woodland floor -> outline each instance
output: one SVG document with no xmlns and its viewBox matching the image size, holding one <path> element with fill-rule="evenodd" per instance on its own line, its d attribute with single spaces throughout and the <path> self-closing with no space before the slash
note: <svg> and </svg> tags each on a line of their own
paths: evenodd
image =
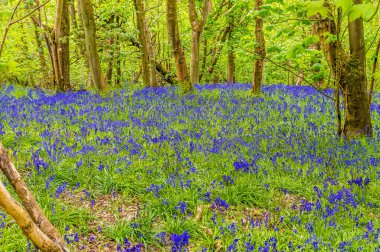
<svg viewBox="0 0 380 252">
<path fill-rule="evenodd" d="M 54 95 L 11 86 L 7 86 L 0 90 L 0 140 L 13 154 L 14 161 L 48 217 L 59 229 L 74 251 L 183 251 L 187 248 L 191 251 L 295 251 L 303 250 L 366 251 L 380 251 L 380 194 L 378 187 L 380 176 L 380 129 L 380 95 L 376 92 L 371 110 L 375 137 L 350 142 L 337 138 L 333 102 L 309 87 L 296 87 L 281 85 L 265 86 L 262 97 L 250 97 L 250 85 L 238 84 L 233 86 L 219 85 L 197 86 L 194 94 L 183 96 L 174 88 L 131 90 L 127 89 L 114 91 L 106 98 L 89 92 L 80 92 Z M 0 216 L 1 230 L 0 251 L 25 251 L 31 246 L 13 221 L 5 214 Z M 325 94 L 332 95 L 332 90 L 325 90 Z"/>
</svg>

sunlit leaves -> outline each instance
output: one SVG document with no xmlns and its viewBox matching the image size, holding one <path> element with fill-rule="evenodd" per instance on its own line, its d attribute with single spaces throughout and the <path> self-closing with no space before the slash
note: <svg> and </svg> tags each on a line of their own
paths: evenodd
<svg viewBox="0 0 380 252">
<path fill-rule="evenodd" d="M 336 6 L 336 7 L 341 8 L 342 8 L 342 11 L 343 15 L 347 15 L 349 14 L 351 7 L 352 9 L 353 4 L 352 0 L 335 0 L 334 2 Z"/>
<path fill-rule="evenodd" d="M 319 39 L 317 35 L 312 35 L 314 36 L 309 36 L 305 39 L 303 44 L 306 48 L 319 41 Z"/>
<path fill-rule="evenodd" d="M 312 16 L 318 14 L 319 14 L 322 16 L 326 16 L 329 10 L 324 5 L 324 1 L 314 1 L 306 3 L 307 16 Z"/>
<path fill-rule="evenodd" d="M 358 4 L 354 4 L 352 0 L 336 0 L 332 2 L 337 8 L 341 8 L 343 16 L 348 16 L 350 22 L 354 21 L 359 18 L 363 18 L 363 20 L 368 21 L 376 14 L 377 8 L 370 3 Z M 328 13 L 334 11 L 328 9 L 325 4 L 325 1 L 312 1 L 305 4 L 306 10 L 309 17 L 314 15 L 319 14 L 324 18 Z"/>
<path fill-rule="evenodd" d="M 370 21 L 371 18 L 375 15 L 378 10 L 376 7 L 369 3 L 365 4 L 363 4 L 361 5 L 362 15 L 361 17 L 366 21 Z"/>
<path fill-rule="evenodd" d="M 353 4 L 352 0 L 335 0 L 334 3 L 336 7 L 342 8 L 342 12 L 344 16 L 348 16 L 350 22 L 354 21 L 359 18 L 363 18 L 363 20 L 368 21 L 374 16 L 377 10 L 377 8 L 370 3 L 358 4 Z"/>
</svg>

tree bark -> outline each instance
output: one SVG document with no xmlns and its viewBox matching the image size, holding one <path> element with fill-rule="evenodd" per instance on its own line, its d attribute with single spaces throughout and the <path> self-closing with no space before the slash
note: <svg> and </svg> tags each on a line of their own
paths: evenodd
<svg viewBox="0 0 380 252">
<path fill-rule="evenodd" d="M 26 237 L 32 241 L 35 246 L 43 251 L 48 251 L 57 252 L 62 251 L 57 244 L 56 244 L 45 235 L 37 226 L 32 220 L 28 214 L 23 208 L 23 207 L 14 200 L 6 189 L 0 180 L 0 206 L 14 219 L 21 229 Z"/>
<path fill-rule="evenodd" d="M 40 35 L 42 35 L 45 41 L 45 44 L 48 50 L 50 63 L 51 64 L 51 68 L 53 72 L 48 75 L 50 75 L 48 79 L 49 81 L 50 82 L 46 86 L 46 88 L 54 88 L 54 86 L 50 84 L 55 82 L 54 67 L 53 52 L 52 47 L 51 36 L 47 35 L 50 34 L 51 34 L 52 29 L 49 27 L 43 25 L 41 21 L 40 13 L 39 12 L 39 17 L 35 16 L 31 16 L 31 18 L 36 27 L 39 27 L 40 29 L 44 29 L 44 32 Z"/>
<path fill-rule="evenodd" d="M 235 77 L 235 67 L 236 69 L 235 62 L 235 54 L 233 49 L 230 49 L 228 53 L 228 63 L 227 80 L 228 84 L 234 84 L 236 82 Z"/>
<path fill-rule="evenodd" d="M 200 60 L 200 37 L 203 30 L 208 16 L 211 9 L 211 4 L 210 0 L 204 0 L 203 2 L 202 15 L 200 19 L 197 13 L 195 4 L 195 0 L 189 0 L 189 14 L 191 27 L 192 31 L 191 50 L 190 73 L 190 77 L 192 85 L 199 83 L 200 77 L 200 68 L 199 64 Z"/>
<path fill-rule="evenodd" d="M 221 43 L 217 43 L 217 45 L 213 48 L 212 53 L 212 57 L 209 69 L 208 70 L 208 75 L 211 77 L 215 70 L 215 67 L 218 61 L 222 50 L 229 33 L 233 30 L 233 26 L 230 26 L 230 25 L 226 27 L 221 34 L 220 39 L 216 39 Z M 203 76 L 204 75 L 201 75 L 201 80 Z M 206 77 L 206 81 L 208 81 L 207 79 Z"/>
<path fill-rule="evenodd" d="M 142 71 L 143 81 L 146 86 L 154 87 L 158 86 L 156 74 L 155 59 L 155 53 L 154 48 L 152 42 L 151 35 L 149 31 L 146 19 L 145 11 L 145 7 L 144 0 L 134 0 L 135 10 L 136 8 L 137 24 L 139 32 L 139 39 L 141 46 L 140 48 L 141 54 Z"/>
<path fill-rule="evenodd" d="M 257 57 L 254 64 L 254 75 L 252 87 L 252 93 L 255 94 L 260 94 L 261 92 L 261 88 L 263 77 L 263 73 L 265 61 L 266 54 L 265 41 L 263 29 L 263 21 L 262 17 L 258 16 L 255 19 L 255 34 L 257 46 L 255 48 L 255 57 Z M 261 10 L 261 6 L 263 5 L 263 0 L 256 0 L 255 5 L 255 10 L 257 11 Z"/>
<path fill-rule="evenodd" d="M 369 98 L 369 106 L 371 106 L 373 93 L 374 91 L 375 76 L 378 66 L 378 60 L 380 48 L 380 40 L 379 38 L 377 45 L 374 56 L 372 71 L 371 79 L 370 81 Z"/>
<path fill-rule="evenodd" d="M 202 66 L 200 76 L 199 78 L 201 82 L 203 74 L 206 70 L 207 59 L 208 53 L 208 43 L 207 38 L 203 38 L 203 49 Z"/>
<path fill-rule="evenodd" d="M 0 142 L 0 168 L 11 184 L 18 196 L 19 196 L 26 211 L 11 197 L 1 182 L 0 183 L 0 204 L 16 221 L 26 236 L 39 248 L 44 251 L 68 251 L 65 243 L 57 230 L 46 217 L 43 213 L 35 199 L 28 189 L 25 183 L 16 169 L 8 154 Z"/>
<path fill-rule="evenodd" d="M 78 5 L 80 9 L 81 17 L 83 25 L 85 36 L 86 49 L 86 53 L 89 65 L 90 72 L 93 83 L 98 91 L 104 92 L 108 90 L 108 86 L 104 79 L 102 75 L 101 67 L 98 53 L 97 49 L 96 38 L 96 27 L 94 18 L 93 9 L 90 0 L 78 0 Z"/>
<path fill-rule="evenodd" d="M 55 85 L 59 91 L 67 91 L 70 87 L 70 74 L 69 70 L 70 66 L 69 49 L 69 38 L 70 28 L 68 8 L 68 0 L 57 0 L 56 9 L 55 25 L 53 30 L 51 43 L 54 68 Z"/>
<path fill-rule="evenodd" d="M 340 28 L 342 13 L 338 8 L 338 20 L 336 24 L 333 14 L 332 7 L 326 0 L 324 5 L 330 10 L 327 17 L 323 18 L 318 14 L 319 20 L 317 30 L 321 45 L 335 80 L 336 86 L 336 94 L 335 98 L 338 121 L 338 136 L 341 132 L 339 106 L 339 89 L 343 96 L 344 112 L 345 116 L 344 121 L 343 134 L 348 138 L 372 135 L 372 126 L 370 114 L 369 101 L 367 91 L 365 57 L 365 49 L 363 23 L 363 19 L 358 19 L 352 22 L 349 21 L 349 37 L 350 51 L 346 52 L 343 47 L 340 40 Z M 335 35 L 339 38 L 335 41 L 327 41 L 327 33 Z M 360 4 L 362 0 L 355 0 L 353 4 Z"/>
<path fill-rule="evenodd" d="M 176 67 L 176 74 L 180 85 L 184 93 L 192 92 L 193 86 L 190 79 L 187 68 L 186 60 L 185 56 L 180 37 L 178 25 L 177 6 L 177 0 L 167 0 L 167 27 L 169 42 L 171 48 L 175 63 Z"/>
<path fill-rule="evenodd" d="M 48 88 L 47 84 L 49 81 L 49 71 L 48 66 L 46 62 L 43 46 L 43 35 L 39 30 L 39 26 L 33 22 L 35 29 L 34 31 L 38 54 L 40 65 L 40 70 L 43 74 L 42 87 L 44 87 Z"/>
<path fill-rule="evenodd" d="M 137 25 L 139 32 L 139 40 L 141 45 L 140 50 L 141 56 L 141 60 L 142 76 L 143 82 L 146 86 L 150 86 L 150 80 L 149 61 L 149 57 L 147 43 L 146 37 L 145 28 L 146 23 L 144 19 L 145 15 L 142 0 L 134 0 L 134 3 L 136 11 L 137 21 Z"/>
<path fill-rule="evenodd" d="M 297 76 L 296 86 L 301 86 L 304 79 L 304 73 L 301 68 L 298 72 L 298 78 Z"/>
<path fill-rule="evenodd" d="M 75 5 L 74 7 L 74 2 L 68 2 L 68 11 L 69 15 L 72 28 L 77 29 L 78 27 L 76 16 Z"/>
<path fill-rule="evenodd" d="M 349 21 L 348 29 L 349 35 L 350 53 L 350 57 L 346 66 L 345 77 L 343 88 L 345 113 L 345 121 L 343 131 L 346 137 L 351 137 L 367 135 L 372 135 L 372 128 L 368 95 L 367 91 L 366 68 L 366 55 L 363 24 L 363 20 L 360 18 L 351 22 Z M 354 4 L 361 4 L 363 0 L 354 0 Z"/>
</svg>

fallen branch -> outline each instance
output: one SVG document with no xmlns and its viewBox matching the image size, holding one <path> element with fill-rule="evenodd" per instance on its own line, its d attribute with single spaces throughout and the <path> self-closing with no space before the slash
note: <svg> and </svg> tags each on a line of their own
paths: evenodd
<svg viewBox="0 0 380 252">
<path fill-rule="evenodd" d="M 6 210 L 10 214 L 11 214 L 22 229 L 24 228 L 23 223 L 28 220 L 26 229 L 37 229 L 32 225 L 35 225 L 39 231 L 33 231 L 33 237 L 29 237 L 27 232 L 23 231 L 26 236 L 39 248 L 44 251 L 69 251 L 59 232 L 46 217 L 43 213 L 34 197 L 25 184 L 10 158 L 11 157 L 0 142 L 0 168 L 7 178 L 21 200 L 25 210 L 14 200 L 9 196 L 7 196 L 7 192 L 5 191 L 0 192 L 1 201 L 0 203 Z M 43 250 L 44 247 L 38 247 L 43 245 L 46 246 L 46 239 L 42 236 L 36 240 L 35 236 L 41 233 L 48 237 L 51 243 L 55 244 L 60 250 L 50 250 L 54 246 L 49 244 L 49 250 Z M 40 244 L 41 239 L 45 241 Z M 33 224 L 30 224 L 29 218 L 30 219 Z M 21 220 L 16 219 L 17 218 L 21 218 Z M 4 190 L 1 187 L 0 190 Z"/>
<path fill-rule="evenodd" d="M 47 251 L 56 252 L 62 251 L 58 245 L 56 244 L 41 231 L 21 205 L 16 201 L 12 197 L 7 190 L 0 180 L 0 206 L 4 208 L 4 209 L 9 215 L 13 217 L 27 238 L 31 240 L 35 246 L 43 251 Z"/>
</svg>

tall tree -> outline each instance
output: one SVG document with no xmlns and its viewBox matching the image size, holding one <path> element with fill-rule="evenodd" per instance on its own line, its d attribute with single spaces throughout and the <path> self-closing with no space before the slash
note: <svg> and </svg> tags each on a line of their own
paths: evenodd
<svg viewBox="0 0 380 252">
<path fill-rule="evenodd" d="M 228 52 L 227 71 L 227 82 L 228 84 L 232 84 L 235 83 L 235 60 L 234 43 L 232 40 L 233 36 L 234 22 L 234 14 L 233 12 L 229 14 L 229 25 L 231 28 L 231 29 L 228 35 Z M 228 3 L 228 8 L 231 9 L 233 5 L 232 4 L 231 0 L 229 0 Z"/>
<path fill-rule="evenodd" d="M 149 86 L 154 87 L 158 86 L 156 74 L 155 56 L 154 47 L 152 43 L 151 35 L 149 31 L 146 19 L 145 8 L 144 0 L 134 0 L 135 10 L 136 8 L 137 24 L 139 32 L 139 38 L 141 46 L 140 48 L 141 54 L 142 70 L 143 80 L 145 85 Z"/>
<path fill-rule="evenodd" d="M 350 49 L 350 57 L 347 63 L 344 77 L 345 77 L 343 88 L 343 93 L 345 97 L 344 102 L 345 113 L 344 134 L 349 137 L 359 135 L 365 135 L 372 134 L 372 128 L 369 104 L 369 99 L 367 91 L 366 66 L 366 55 L 364 34 L 363 21 L 362 17 L 353 21 L 349 21 L 348 29 Z M 353 0 L 354 4 L 362 4 L 362 0 Z"/>
<path fill-rule="evenodd" d="M 191 27 L 192 31 L 191 50 L 190 74 L 191 84 L 193 85 L 199 83 L 200 73 L 200 64 L 199 66 L 200 58 L 200 40 L 201 34 L 204 28 L 206 21 L 211 9 L 211 4 L 210 0 L 203 0 L 202 14 L 200 18 L 197 13 L 195 0 L 189 0 L 188 6 L 189 8 L 189 14 Z"/>
<path fill-rule="evenodd" d="M 51 43 L 53 60 L 54 78 L 57 89 L 61 91 L 67 91 L 70 87 L 70 66 L 69 43 L 69 38 L 70 28 L 68 6 L 68 0 L 57 0 L 56 5 L 56 14 L 54 28 L 53 30 Z"/>
<path fill-rule="evenodd" d="M 264 66 L 266 54 L 265 41 L 263 27 L 263 19 L 260 15 L 259 13 L 261 9 L 263 4 L 263 0 L 256 0 L 255 5 L 256 14 L 255 23 L 255 32 L 256 42 L 257 44 L 255 48 L 255 57 L 256 57 L 254 65 L 254 75 L 252 87 L 252 92 L 253 94 L 257 94 L 261 93 L 261 88 L 263 77 Z"/>
<path fill-rule="evenodd" d="M 94 18 L 93 9 L 90 0 L 78 0 L 78 6 L 80 10 L 81 17 L 85 34 L 86 49 L 86 53 L 89 65 L 90 72 L 91 74 L 92 80 L 96 88 L 100 91 L 108 91 L 108 86 L 103 77 L 100 63 L 99 56 L 97 49 L 96 38 L 96 27 Z"/>
<path fill-rule="evenodd" d="M 339 91 L 342 91 L 344 102 L 344 123 L 343 132 L 346 137 L 368 136 L 372 134 L 372 127 L 369 103 L 369 97 L 367 91 L 366 68 L 366 55 L 363 24 L 363 19 L 360 17 L 352 21 L 349 15 L 348 18 L 349 51 L 344 50 L 341 39 L 342 8 L 338 7 L 338 17 L 334 17 L 333 7 L 329 2 L 325 1 L 324 6 L 328 14 L 324 17 L 318 14 L 318 28 L 317 33 L 321 42 L 322 47 L 330 66 L 336 85 L 336 92 L 335 99 L 338 118 L 338 134 L 340 135 L 342 131 L 340 123 L 339 102 Z M 327 33 L 337 37 L 337 40 L 328 40 Z M 362 4 L 362 0 L 354 0 L 353 5 Z"/>
<path fill-rule="evenodd" d="M 167 26 L 168 36 L 169 42 L 174 59 L 176 67 L 176 72 L 179 83 L 185 93 L 187 93 L 193 90 L 193 86 L 190 80 L 187 68 L 186 60 L 185 55 L 180 37 L 178 25 L 177 2 L 177 0 L 167 0 L 166 8 L 167 10 L 166 15 L 167 13 Z"/>
</svg>

